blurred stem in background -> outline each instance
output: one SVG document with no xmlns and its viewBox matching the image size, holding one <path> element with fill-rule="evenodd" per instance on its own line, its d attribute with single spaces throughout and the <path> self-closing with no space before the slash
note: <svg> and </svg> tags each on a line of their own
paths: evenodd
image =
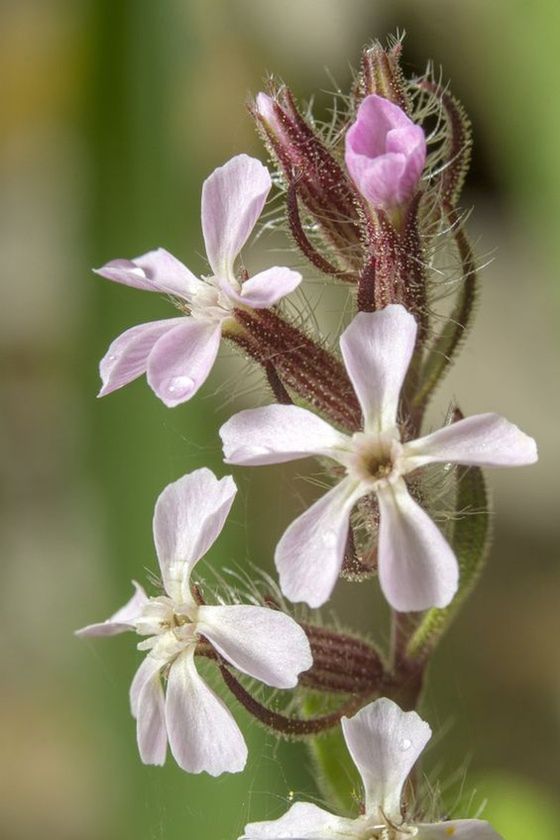
<svg viewBox="0 0 560 840">
<path fill-rule="evenodd" d="M 175 88 L 173 75 L 177 67 L 189 70 L 192 48 L 187 36 L 191 28 L 183 18 L 179 40 L 174 5 L 154 3 L 149 0 L 100 0 L 92 5 L 92 90 L 87 102 L 93 167 L 92 266 L 120 256 L 130 257 L 162 245 L 186 260 L 194 253 L 199 232 L 199 174 L 189 166 L 189 148 L 182 149 L 182 161 L 175 161 L 171 139 Z M 170 414 L 143 381 L 98 403 L 94 409 L 92 467 L 99 477 L 107 516 L 109 557 L 104 557 L 117 602 L 133 577 L 143 580 L 143 567 L 156 571 L 151 534 L 151 519 L 155 497 L 166 483 L 195 467 L 189 443 L 208 444 L 209 403 L 199 400 Z M 119 803 L 114 836 L 145 838 L 224 837 L 242 818 L 240 804 L 246 793 L 247 779 L 239 777 L 218 784 L 220 808 L 214 807 L 217 790 L 210 780 L 190 777 L 178 770 L 171 760 L 164 769 L 143 767 L 136 753 L 134 728 L 126 698 L 135 658 L 128 638 L 115 655 L 108 646 L 100 653 L 117 685 L 101 682 L 92 701 L 92 708 L 107 707 L 106 724 L 113 727 L 118 746 L 119 773 L 109 767 L 127 801 Z M 139 322 L 173 315 L 167 302 L 94 279 L 95 303 L 92 319 L 96 327 L 87 349 L 86 367 L 91 371 L 109 341 L 125 327 Z M 202 453 L 201 460 L 219 469 L 219 450 L 215 441 L 214 448 Z M 183 90 L 181 102 L 187 109 L 191 90 Z M 99 384 L 90 379 L 91 395 Z"/>
</svg>

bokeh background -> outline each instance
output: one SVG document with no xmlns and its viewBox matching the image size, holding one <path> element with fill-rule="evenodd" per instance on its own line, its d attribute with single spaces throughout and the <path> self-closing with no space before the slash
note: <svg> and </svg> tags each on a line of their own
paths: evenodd
<svg viewBox="0 0 560 840">
<path fill-rule="evenodd" d="M 164 769 L 144 768 L 138 760 L 126 692 L 138 657 L 131 637 L 89 644 L 73 638 L 72 629 L 113 612 L 129 595 L 129 580 L 154 567 L 150 521 L 155 497 L 166 483 L 205 463 L 221 471 L 216 429 L 236 406 L 264 399 L 257 380 L 241 376 L 227 353 L 196 401 L 171 411 L 156 400 L 143 380 L 97 402 L 97 362 L 113 337 L 128 326 L 171 314 L 163 300 L 96 279 L 89 267 L 164 245 L 196 271 L 204 268 L 199 220 L 200 182 L 212 169 L 240 150 L 263 156 L 243 104 L 269 71 L 281 75 L 303 96 L 334 87 L 325 67 L 343 89 L 366 41 L 406 28 L 406 68 L 415 73 L 432 57 L 474 118 L 475 154 L 465 204 L 476 206 L 470 225 L 481 259 L 494 258 L 484 272 L 479 318 L 469 343 L 438 396 L 436 414 L 456 395 L 466 413 L 495 409 L 514 419 L 540 441 L 541 461 L 535 468 L 490 476 L 496 502 L 494 551 L 482 583 L 441 647 L 433 666 L 425 711 L 438 734 L 425 767 L 441 775 L 451 809 L 460 795 L 470 816 L 487 800 L 485 814 L 508 840 L 555 840 L 560 836 L 558 734 L 560 695 L 558 521 L 558 373 L 560 173 L 558 83 L 560 12 L 557 0 L 267 0 L 4 0 L 0 4 L 0 187 L 2 291 L 0 314 L 2 401 L 0 445 L 3 494 L 0 521 L 2 645 L 0 835 L 7 840 L 129 840 L 227 840 L 238 836 L 245 821 L 281 814 L 294 792 L 313 791 L 312 774 L 303 748 L 280 745 L 243 720 L 252 747 L 246 774 L 214 780 L 182 774 L 170 760 Z M 295 474 L 279 468 L 237 473 L 241 494 L 230 526 L 213 557 L 218 564 L 270 563 L 273 545 L 292 515 L 289 490 Z M 377 621 L 363 586 L 342 585 L 337 608 L 367 628 Z"/>
</svg>

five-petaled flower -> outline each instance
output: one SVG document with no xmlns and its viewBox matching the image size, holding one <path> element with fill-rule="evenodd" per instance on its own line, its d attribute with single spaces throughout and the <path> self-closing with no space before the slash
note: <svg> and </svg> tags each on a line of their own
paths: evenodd
<svg viewBox="0 0 560 840">
<path fill-rule="evenodd" d="M 376 313 L 359 313 L 340 338 L 343 360 L 363 411 L 363 430 L 348 437 L 309 411 L 298 406 L 274 405 L 242 411 L 227 421 L 220 431 L 227 464 L 260 465 L 291 461 L 313 455 L 332 458 L 345 468 L 344 478 L 287 528 L 277 547 L 275 559 L 283 593 L 293 601 L 304 601 L 316 608 L 328 600 L 342 566 L 352 508 L 360 498 L 374 492 L 379 507 L 378 568 L 381 587 L 391 606 L 398 611 L 419 611 L 434 606 L 443 607 L 450 603 L 458 584 L 458 565 L 453 551 L 436 524 L 410 494 L 404 477 L 420 467 L 434 463 L 503 467 L 530 464 L 537 459 L 536 442 L 498 414 L 483 414 L 464 419 L 417 440 L 402 441 L 398 423 L 399 394 L 415 347 L 416 321 L 401 305 L 391 305 Z"/>
<path fill-rule="evenodd" d="M 241 282 L 235 273 L 235 261 L 250 235 L 261 213 L 271 186 L 270 173 L 258 160 L 241 153 L 216 170 L 203 183 L 201 209 L 202 229 L 212 276 L 200 280 L 177 259 L 162 248 L 132 260 L 116 259 L 97 270 L 98 274 L 113 281 L 145 290 L 169 294 L 186 317 L 179 317 L 142 324 L 127 330 L 112 343 L 99 366 L 103 385 L 99 397 L 107 394 L 127 384 L 146 372 L 148 383 L 166 406 L 173 407 L 191 398 L 205 381 L 217 357 L 223 325 L 233 317 L 235 308 L 268 308 L 295 289 L 301 281 L 301 274 L 284 267 L 272 267 Z"/>
<path fill-rule="evenodd" d="M 345 141 L 345 160 L 348 171 L 361 193 L 373 207 L 390 210 L 406 203 L 412 196 L 417 188 L 426 160 L 426 142 L 423 129 L 409 118 L 399 106 L 380 96 L 374 94 L 366 97 L 360 104 L 355 121 L 347 131 Z"/>
<path fill-rule="evenodd" d="M 430 728 L 415 711 L 403 712 L 392 700 L 381 698 L 365 707 L 353 717 L 342 719 L 343 732 L 348 749 L 362 779 L 365 794 L 364 813 L 355 819 L 335 816 L 315 805 L 301 802 L 293 805 L 285 815 L 277 820 L 247 824 L 242 840 L 278 840 L 283 837 L 297 840 L 409 840 L 413 837 L 423 840 L 500 840 L 500 835 L 485 821 L 474 819 L 451 820 L 432 823 L 419 823 L 408 818 L 403 812 L 401 801 L 404 784 L 412 768 L 431 736 Z"/>
<path fill-rule="evenodd" d="M 193 593 L 190 580 L 193 567 L 208 550 L 221 531 L 235 497 L 236 488 L 231 476 L 218 480 L 210 470 L 203 468 L 185 476 L 166 487 L 157 500 L 153 522 L 155 542 L 165 594 L 150 598 L 137 583 L 134 595 L 124 607 L 103 623 L 90 625 L 76 632 L 82 636 L 109 636 L 132 629 L 147 638 L 137 646 L 148 653 L 134 676 L 130 691 L 131 710 L 137 721 L 137 737 L 141 759 L 148 764 L 164 764 L 168 742 L 178 764 L 185 770 L 195 773 L 205 771 L 214 776 L 227 772 L 240 772 L 246 764 L 247 750 L 242 734 L 228 709 L 199 676 L 194 659 L 198 644 L 202 643 L 240 671 L 276 688 L 294 688 L 299 674 L 312 666 L 310 646 L 304 632 L 292 618 L 276 610 L 252 605 L 202 605 Z M 165 697 L 161 682 L 163 674 L 167 679 Z"/>
</svg>

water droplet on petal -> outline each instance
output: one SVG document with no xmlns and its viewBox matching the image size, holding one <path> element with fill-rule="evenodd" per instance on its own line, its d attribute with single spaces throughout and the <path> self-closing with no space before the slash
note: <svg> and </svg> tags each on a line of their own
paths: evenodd
<svg viewBox="0 0 560 840">
<path fill-rule="evenodd" d="M 412 743 L 410 739 L 403 739 L 400 745 L 400 746 L 403 751 L 407 751 L 412 745 Z"/>
<path fill-rule="evenodd" d="M 168 391 L 171 393 L 175 393 L 185 395 L 190 393 L 194 388 L 195 382 L 190 376 L 178 376 L 171 379 L 168 385 Z"/>
<path fill-rule="evenodd" d="M 257 446 L 251 445 L 250 450 L 252 455 L 268 455 L 271 451 L 269 447 L 261 446 Z"/>
<path fill-rule="evenodd" d="M 108 359 L 109 361 L 113 361 L 117 360 L 118 357 L 117 354 L 112 354 L 108 356 Z"/>
</svg>

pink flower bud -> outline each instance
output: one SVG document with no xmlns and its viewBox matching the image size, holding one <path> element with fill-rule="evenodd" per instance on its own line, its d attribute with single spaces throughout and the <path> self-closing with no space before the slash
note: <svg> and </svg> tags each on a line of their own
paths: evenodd
<svg viewBox="0 0 560 840">
<path fill-rule="evenodd" d="M 362 102 L 357 113 L 357 118 L 347 132 L 346 139 L 345 159 L 347 168 L 358 189 L 371 205 L 377 208 L 389 209 L 404 205 L 415 193 L 426 160 L 426 143 L 423 129 L 411 121 L 401 108 L 381 96 L 369 95 Z"/>
</svg>

